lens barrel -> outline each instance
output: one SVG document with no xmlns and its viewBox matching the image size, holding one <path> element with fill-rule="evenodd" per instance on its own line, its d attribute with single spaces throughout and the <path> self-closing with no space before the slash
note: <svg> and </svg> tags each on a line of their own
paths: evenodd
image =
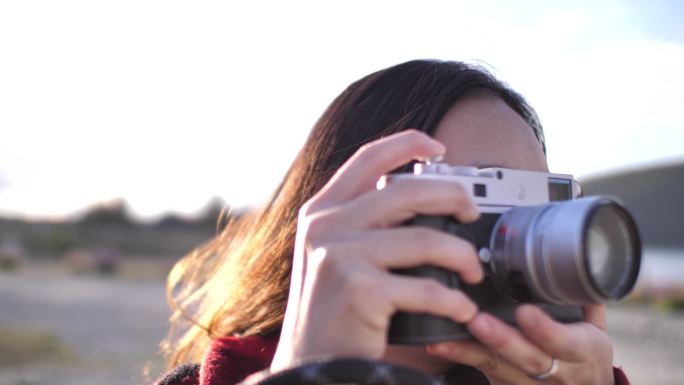
<svg viewBox="0 0 684 385">
<path fill-rule="evenodd" d="M 491 266 L 495 284 L 502 294 L 514 300 L 523 301 L 535 300 L 562 305 L 612 302 L 621 299 L 631 291 L 638 275 L 641 259 L 641 246 L 636 223 L 626 209 L 613 199 L 603 196 L 596 196 L 535 206 L 519 207 L 511 209 L 502 214 L 494 228 L 491 240 L 492 261 Z M 532 298 L 516 298 L 516 291 L 511 289 L 522 284 Z"/>
</svg>

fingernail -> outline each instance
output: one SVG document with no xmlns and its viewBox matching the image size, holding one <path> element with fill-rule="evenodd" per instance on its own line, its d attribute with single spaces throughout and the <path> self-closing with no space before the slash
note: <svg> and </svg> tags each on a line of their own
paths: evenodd
<svg viewBox="0 0 684 385">
<path fill-rule="evenodd" d="M 482 336 L 486 335 L 490 333 L 492 329 L 490 322 L 485 315 L 478 317 L 469 324 L 469 329 L 472 333 L 477 335 Z"/>
<path fill-rule="evenodd" d="M 485 276 L 484 271 L 481 267 L 479 271 L 478 272 L 478 276 L 477 274 L 475 283 L 480 283 L 484 280 Z"/>
<path fill-rule="evenodd" d="M 436 344 L 434 345 L 429 345 L 428 344 L 427 349 L 429 353 L 438 354 L 446 354 L 449 352 L 449 348 L 447 345 L 443 344 Z"/>
</svg>

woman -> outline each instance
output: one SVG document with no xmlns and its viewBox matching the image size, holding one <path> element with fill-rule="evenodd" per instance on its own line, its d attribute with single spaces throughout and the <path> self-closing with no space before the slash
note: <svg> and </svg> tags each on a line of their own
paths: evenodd
<svg viewBox="0 0 684 385">
<path fill-rule="evenodd" d="M 479 310 L 473 301 L 457 290 L 449 289 L 431 281 L 390 274 L 389 269 L 429 264 L 455 270 L 466 283 L 478 283 L 484 276 L 473 246 L 464 240 L 429 229 L 397 226 L 416 214 L 451 214 L 464 223 L 478 219 L 478 210 L 460 185 L 448 182 L 406 180 L 377 191 L 377 179 L 415 160 L 442 156 L 451 165 L 488 166 L 547 171 L 543 133 L 535 113 L 519 95 L 481 69 L 458 62 L 411 61 L 373 73 L 350 85 L 324 112 L 268 205 L 259 213 L 234 221 L 214 240 L 180 261 L 169 276 L 170 297 L 175 308 L 166 348 L 170 366 L 203 360 L 201 366 L 183 366 L 162 380 L 161 384 L 233 384 L 259 369 L 283 370 L 311 357 L 354 356 L 400 364 L 436 375 L 448 373 L 447 380 L 454 384 L 468 376 L 470 383 L 527 384 L 594 384 L 627 383 L 620 371 L 612 369 L 612 346 L 606 331 L 604 306 L 585 306 L 584 322 L 568 325 L 557 323 L 533 305 L 520 306 L 516 313 L 520 332 Z M 390 316 L 397 311 L 429 313 L 447 317 L 466 325 L 476 341 L 446 342 L 425 347 L 388 346 L 386 339 Z M 189 319 L 195 324 L 186 331 L 178 327 Z"/>
</svg>

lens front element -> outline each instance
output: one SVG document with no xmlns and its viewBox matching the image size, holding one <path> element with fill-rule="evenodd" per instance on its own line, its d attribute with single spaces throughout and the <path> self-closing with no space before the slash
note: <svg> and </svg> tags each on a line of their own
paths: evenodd
<svg viewBox="0 0 684 385">
<path fill-rule="evenodd" d="M 588 220 L 588 224 L 586 236 L 586 255 L 590 279 L 598 290 L 608 298 L 621 298 L 626 290 L 631 289 L 625 287 L 630 274 L 626 274 L 635 260 L 636 249 L 633 240 L 634 235 L 629 232 L 628 222 L 624 216 L 624 212 L 611 205 L 607 205 L 597 208 Z"/>
</svg>

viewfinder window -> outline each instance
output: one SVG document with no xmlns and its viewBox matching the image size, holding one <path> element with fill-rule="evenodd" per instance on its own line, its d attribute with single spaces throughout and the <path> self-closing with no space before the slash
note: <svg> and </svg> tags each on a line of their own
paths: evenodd
<svg viewBox="0 0 684 385">
<path fill-rule="evenodd" d="M 474 196 L 479 197 L 486 197 L 487 193 L 486 186 L 485 184 L 480 184 L 476 183 L 475 185 L 474 183 Z"/>
<path fill-rule="evenodd" d="M 559 201 L 570 200 L 572 197 L 572 180 L 563 178 L 548 178 L 549 198 L 550 201 Z"/>
</svg>

